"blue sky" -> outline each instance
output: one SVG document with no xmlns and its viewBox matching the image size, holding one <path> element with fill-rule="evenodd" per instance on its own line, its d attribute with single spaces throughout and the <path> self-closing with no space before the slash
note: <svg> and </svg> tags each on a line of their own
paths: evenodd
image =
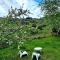
<svg viewBox="0 0 60 60">
<path fill-rule="evenodd" d="M 30 10 L 31 14 L 32 13 L 34 14 L 30 15 L 31 17 L 36 18 L 37 17 L 38 18 L 40 14 L 41 18 L 43 16 L 43 12 L 41 10 L 41 6 L 40 8 L 38 7 L 37 7 L 39 3 L 42 3 L 44 1 L 40 0 L 0 0 L 0 17 L 6 16 L 8 13 L 8 9 L 12 8 L 11 7 L 12 5 L 14 9 L 15 7 L 18 8 L 21 6 L 22 6 L 23 2 L 24 3 L 24 7 L 22 8 Z"/>
</svg>

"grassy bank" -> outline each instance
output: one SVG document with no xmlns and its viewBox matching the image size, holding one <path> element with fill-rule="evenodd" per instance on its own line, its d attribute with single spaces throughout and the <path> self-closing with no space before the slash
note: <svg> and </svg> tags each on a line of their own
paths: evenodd
<svg viewBox="0 0 60 60">
<path fill-rule="evenodd" d="M 26 41 L 25 44 L 26 49 L 30 54 L 27 58 L 23 59 L 20 59 L 17 54 L 18 52 L 18 50 L 19 49 L 10 47 L 5 49 L 0 50 L 0 60 L 31 60 L 31 54 L 35 46 L 36 47 L 42 47 L 43 48 L 42 59 L 43 60 L 60 60 L 60 37 L 50 37 L 46 38 L 38 39 Z M 29 56 L 30 56 L 30 57 L 29 58 Z"/>
</svg>

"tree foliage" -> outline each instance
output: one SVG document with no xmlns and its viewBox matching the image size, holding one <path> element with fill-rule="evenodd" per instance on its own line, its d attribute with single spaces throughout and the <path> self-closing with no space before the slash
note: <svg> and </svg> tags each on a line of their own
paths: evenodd
<svg viewBox="0 0 60 60">
<path fill-rule="evenodd" d="M 60 1 L 58 0 L 45 0 L 45 1 L 42 7 L 42 10 L 45 11 L 45 16 L 49 17 L 46 19 L 50 21 L 47 22 L 50 22 L 52 30 L 52 32 L 57 33 L 59 32 L 60 27 L 60 23 L 58 22 L 60 22 L 59 18 L 60 20 L 59 16 L 60 18 L 59 13 L 60 15 L 60 9 L 59 11 L 60 3 L 59 5 Z M 58 16 L 57 17 L 57 15 L 58 15 Z"/>
<path fill-rule="evenodd" d="M 27 9 L 24 10 L 23 7 L 22 5 L 22 7 L 18 8 L 20 9 L 14 8 L 14 10 L 12 6 L 11 9 L 8 10 L 8 15 L 9 19 L 14 18 L 16 19 L 17 17 L 21 18 L 21 15 L 23 19 L 25 17 L 23 16 L 28 16 L 30 13 L 31 12 Z"/>
<path fill-rule="evenodd" d="M 43 10 L 45 10 L 45 14 L 50 15 L 56 14 L 56 12 L 58 12 L 59 3 L 58 0 L 45 0 L 44 4 L 43 5 Z"/>
</svg>

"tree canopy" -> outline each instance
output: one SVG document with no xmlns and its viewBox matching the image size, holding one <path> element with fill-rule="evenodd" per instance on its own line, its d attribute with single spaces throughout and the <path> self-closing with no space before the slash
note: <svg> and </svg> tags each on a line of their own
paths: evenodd
<svg viewBox="0 0 60 60">
<path fill-rule="evenodd" d="M 58 8 L 60 4 L 59 5 L 59 0 L 45 0 L 45 1 L 42 7 L 45 12 L 45 14 L 49 15 L 56 14 L 54 13 L 58 12 Z"/>
<path fill-rule="evenodd" d="M 28 16 L 30 13 L 31 12 L 27 9 L 24 10 L 23 7 L 18 8 L 20 9 L 14 8 L 14 10 L 12 6 L 11 9 L 8 10 L 8 17 L 11 18 L 15 18 L 16 20 L 17 17 L 21 18 L 21 15 L 24 19 L 24 16 Z"/>
</svg>

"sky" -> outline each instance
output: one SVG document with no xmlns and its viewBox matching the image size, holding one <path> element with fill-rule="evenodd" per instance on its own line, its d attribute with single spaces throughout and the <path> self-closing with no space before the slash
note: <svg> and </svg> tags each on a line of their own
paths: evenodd
<svg viewBox="0 0 60 60">
<path fill-rule="evenodd" d="M 23 2 L 24 4 L 23 8 L 26 9 L 30 10 L 31 13 L 33 13 L 28 16 L 35 18 L 43 17 L 43 13 L 44 14 L 41 10 L 41 7 L 38 7 L 38 4 L 43 2 L 43 0 L 0 0 L 0 17 L 6 16 L 8 13 L 8 9 L 10 9 L 12 5 L 13 8 L 17 7 L 15 8 L 20 8 L 18 7 L 22 6 Z"/>
</svg>

